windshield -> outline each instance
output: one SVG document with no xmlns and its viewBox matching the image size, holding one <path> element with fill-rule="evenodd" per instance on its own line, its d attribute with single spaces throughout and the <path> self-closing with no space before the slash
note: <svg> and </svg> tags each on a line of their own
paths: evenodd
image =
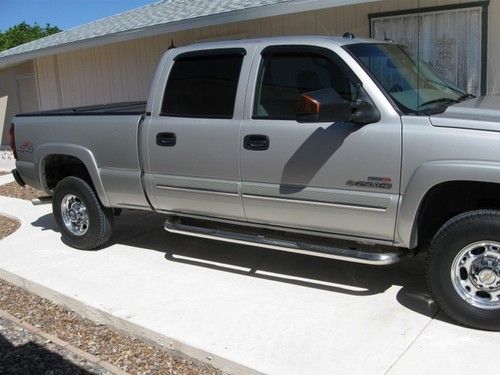
<svg viewBox="0 0 500 375">
<path fill-rule="evenodd" d="M 473 96 L 456 87 L 437 73 L 426 63 L 414 56 L 404 47 L 393 44 L 375 44 L 368 43 L 345 46 L 361 63 L 378 82 L 389 95 L 402 112 L 406 114 L 428 115 L 443 112 L 450 105 L 472 97 Z"/>
</svg>

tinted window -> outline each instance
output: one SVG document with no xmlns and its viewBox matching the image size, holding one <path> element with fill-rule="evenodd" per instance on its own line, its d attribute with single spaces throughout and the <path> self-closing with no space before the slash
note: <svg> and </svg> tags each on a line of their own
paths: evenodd
<svg viewBox="0 0 500 375">
<path fill-rule="evenodd" d="M 344 67 L 333 61 L 328 57 L 318 54 L 304 53 L 264 55 L 261 65 L 256 94 L 254 109 L 254 118 L 285 119 L 296 119 L 297 107 L 300 96 L 305 93 L 328 88 L 333 88 L 345 101 L 352 101 L 356 87 L 349 78 Z"/>
<path fill-rule="evenodd" d="M 242 55 L 226 55 L 216 56 L 204 56 L 180 58 L 175 61 L 169 76 L 164 96 L 161 115 L 185 117 L 232 118 L 233 114 L 239 76 L 243 59 Z"/>
</svg>

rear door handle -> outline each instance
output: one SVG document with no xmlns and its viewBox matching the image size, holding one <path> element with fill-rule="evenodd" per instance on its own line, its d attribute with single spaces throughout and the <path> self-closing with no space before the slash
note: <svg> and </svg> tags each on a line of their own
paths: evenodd
<svg viewBox="0 0 500 375">
<path fill-rule="evenodd" d="M 175 146 L 176 142 L 176 137 L 175 133 L 165 132 L 167 133 L 158 133 L 156 136 L 156 143 L 158 146 L 167 147 L 171 147 Z"/>
<path fill-rule="evenodd" d="M 243 144 L 244 148 L 248 150 L 259 151 L 263 151 L 268 149 L 270 144 L 269 136 L 263 135 L 253 134 L 255 135 L 248 135 L 244 137 Z"/>
</svg>

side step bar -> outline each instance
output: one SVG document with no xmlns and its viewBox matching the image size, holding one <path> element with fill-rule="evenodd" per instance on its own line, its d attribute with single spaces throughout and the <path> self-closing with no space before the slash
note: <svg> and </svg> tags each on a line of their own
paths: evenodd
<svg viewBox="0 0 500 375">
<path fill-rule="evenodd" d="M 51 204 L 52 202 L 52 196 L 43 196 L 41 197 L 32 199 L 31 201 L 32 205 L 39 206 L 37 205 Z"/>
<path fill-rule="evenodd" d="M 387 265 L 397 263 L 404 257 L 409 254 L 403 251 L 385 252 L 387 253 L 375 252 L 368 252 L 357 249 L 336 247 L 327 245 L 321 245 L 300 240 L 288 239 L 262 235 L 261 233 L 250 233 L 244 230 L 240 231 L 206 227 L 201 225 L 192 225 L 183 223 L 179 217 L 169 217 L 164 224 L 164 229 L 171 233 L 227 242 L 276 250 L 307 255 L 327 258 L 344 261 L 373 265 Z"/>
</svg>

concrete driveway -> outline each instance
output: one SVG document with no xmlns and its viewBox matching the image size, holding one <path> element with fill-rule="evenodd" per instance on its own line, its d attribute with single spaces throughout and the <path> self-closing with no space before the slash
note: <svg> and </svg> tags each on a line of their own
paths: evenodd
<svg viewBox="0 0 500 375">
<path fill-rule="evenodd" d="M 110 246 L 98 251 L 79 251 L 63 245 L 53 219 L 50 206 L 32 206 L 29 202 L 0 197 L 0 212 L 20 218 L 22 226 L 15 234 L 0 241 L 0 276 L 68 306 L 87 316 L 180 350 L 230 372 L 243 373 L 261 372 L 272 374 L 329 374 L 336 373 L 363 374 L 440 372 L 456 374 L 495 373 L 498 368 L 491 360 L 500 347 L 500 333 L 483 332 L 459 327 L 440 314 L 426 292 L 421 259 L 388 267 L 358 265 L 168 234 L 161 229 L 164 217 L 149 213 L 126 213 L 116 219 L 116 229 Z"/>
</svg>

